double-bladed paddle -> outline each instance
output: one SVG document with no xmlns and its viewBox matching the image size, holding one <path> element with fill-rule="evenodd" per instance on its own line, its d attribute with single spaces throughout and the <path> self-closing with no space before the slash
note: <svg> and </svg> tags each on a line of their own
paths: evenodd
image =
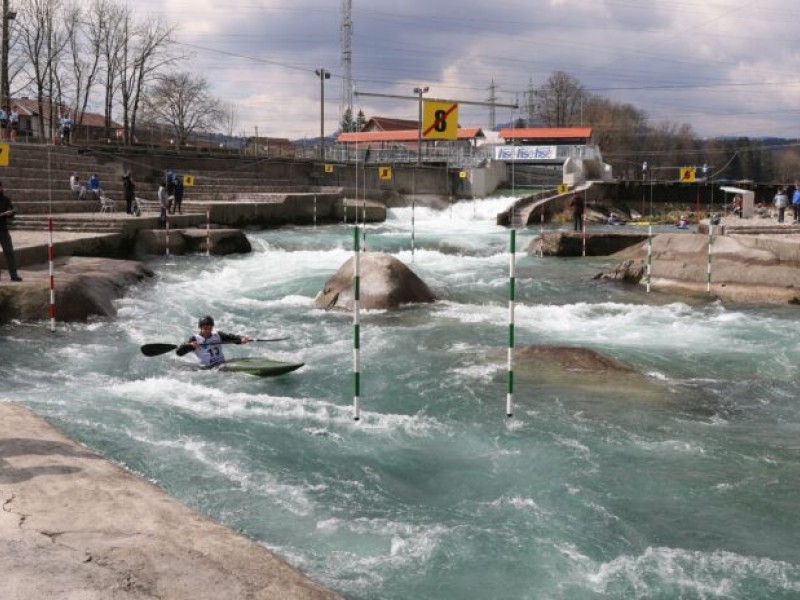
<svg viewBox="0 0 800 600">
<path fill-rule="evenodd" d="M 161 355 L 177 349 L 179 345 L 163 343 L 153 343 L 143 345 L 139 348 L 145 356 L 152 357 Z M 264 339 L 251 339 L 250 342 L 269 342 L 282 341 L 290 338 L 288 336 Z M 231 341 L 222 341 L 221 344 L 236 344 L 239 342 Z"/>
</svg>

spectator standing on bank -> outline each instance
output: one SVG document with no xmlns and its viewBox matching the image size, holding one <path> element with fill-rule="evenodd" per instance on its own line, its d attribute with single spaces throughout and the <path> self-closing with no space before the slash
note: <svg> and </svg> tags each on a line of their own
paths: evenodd
<svg viewBox="0 0 800 600">
<path fill-rule="evenodd" d="M 574 231 L 583 231 L 583 218 L 585 207 L 585 203 L 583 197 L 580 195 L 576 195 L 571 203 L 571 207 L 573 211 L 573 215 Z"/>
<path fill-rule="evenodd" d="M 130 171 L 126 171 L 122 178 L 123 180 L 123 189 L 126 206 L 126 214 L 132 214 L 132 204 L 134 200 L 136 186 Z"/>
<path fill-rule="evenodd" d="M 172 209 L 172 213 L 173 215 L 177 209 L 178 214 L 182 214 L 182 202 L 184 195 L 184 184 L 181 176 L 175 174 L 174 183 L 174 201 Z"/>
<path fill-rule="evenodd" d="M 8 228 L 8 223 L 14 216 L 15 210 L 11 201 L 4 193 L 1 181 L 0 183 L 0 247 L 2 248 L 11 281 L 18 282 L 22 281 L 17 272 L 14 251 L 12 242 Z"/>
<path fill-rule="evenodd" d="M 159 186 L 158 193 L 158 197 L 160 209 L 160 216 L 159 223 L 161 229 L 166 229 L 168 215 L 167 217 L 169 202 L 166 187 L 164 186 Z"/>
<path fill-rule="evenodd" d="M 784 189 L 780 188 L 779 189 L 774 198 L 774 204 L 778 211 L 778 223 L 783 223 L 785 211 L 788 204 L 788 198 Z"/>
<path fill-rule="evenodd" d="M 73 126 L 73 122 L 69 114 L 69 110 L 62 115 L 62 116 L 59 122 L 62 137 L 62 141 L 64 145 L 70 145 L 71 132 Z"/>
<path fill-rule="evenodd" d="M 4 140 L 7 139 L 8 129 L 8 116 L 6 112 L 0 107 L 0 139 Z"/>
<path fill-rule="evenodd" d="M 18 107 L 15 104 L 8 116 L 10 132 L 11 140 L 12 142 L 16 141 L 19 129 L 20 120 L 19 119 Z"/>
<path fill-rule="evenodd" d="M 793 213 L 794 223 L 800 222 L 800 184 L 795 183 L 795 189 L 793 193 L 792 200 Z"/>
</svg>

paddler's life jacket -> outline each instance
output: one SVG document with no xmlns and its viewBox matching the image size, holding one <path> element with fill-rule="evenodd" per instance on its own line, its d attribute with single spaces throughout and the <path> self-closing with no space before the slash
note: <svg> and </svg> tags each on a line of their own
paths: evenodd
<svg viewBox="0 0 800 600">
<path fill-rule="evenodd" d="M 214 332 L 207 339 L 198 334 L 192 336 L 200 345 L 193 351 L 203 366 L 208 367 L 219 365 L 225 361 L 221 346 L 222 340 L 218 332 Z"/>
</svg>

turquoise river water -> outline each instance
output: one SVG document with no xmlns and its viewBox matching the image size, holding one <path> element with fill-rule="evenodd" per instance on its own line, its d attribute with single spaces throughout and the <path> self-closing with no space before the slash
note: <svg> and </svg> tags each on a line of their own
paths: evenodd
<svg viewBox="0 0 800 600">
<path fill-rule="evenodd" d="M 512 419 L 505 416 L 508 273 L 508 232 L 494 225 L 494 217 L 510 200 L 490 199 L 440 212 L 416 209 L 414 257 L 410 249 L 411 209 L 392 210 L 386 223 L 367 227 L 367 250 L 390 252 L 411 267 L 439 296 L 436 304 L 362 313 L 362 419 L 353 421 L 352 315 L 313 309 L 312 300 L 327 279 L 352 255 L 352 228 L 342 225 L 251 232 L 254 253 L 225 259 L 196 256 L 150 262 L 158 277 L 133 289 L 118 304 L 119 316 L 48 330 L 46 324 L 16 324 L 0 329 L 3 396 L 22 402 L 82 442 L 158 484 L 181 501 L 262 543 L 314 578 L 349 599 L 408 599 L 800 598 L 800 399 L 800 334 L 796 307 L 740 307 L 662 295 L 591 280 L 611 260 L 527 257 L 525 247 L 538 231 L 519 232 L 517 249 L 517 343 L 587 347 L 631 365 L 643 376 L 635 383 L 587 383 L 579 373 L 539 375 L 536 368 L 519 374 Z M 287 342 L 226 347 L 227 357 L 264 355 L 307 362 L 302 370 L 274 379 L 193 370 L 191 356 L 143 357 L 138 346 L 151 342 L 180 343 L 206 312 L 215 316 L 221 329 L 261 337 L 289 334 Z"/>
</svg>

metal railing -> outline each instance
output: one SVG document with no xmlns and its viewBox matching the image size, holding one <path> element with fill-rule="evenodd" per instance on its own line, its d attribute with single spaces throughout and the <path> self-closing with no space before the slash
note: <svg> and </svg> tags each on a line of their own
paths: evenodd
<svg viewBox="0 0 800 600">
<path fill-rule="evenodd" d="M 452 168 L 469 168 L 479 166 L 495 159 L 495 148 L 508 145 L 487 144 L 475 147 L 471 146 L 439 145 L 423 144 L 420 154 L 415 146 L 398 145 L 386 148 L 380 147 L 355 146 L 350 144 L 336 144 L 325 146 L 325 162 L 339 163 L 410 164 L 420 162 L 427 163 L 446 164 Z M 513 161 L 498 160 L 498 162 L 515 162 L 519 164 L 563 164 L 568 158 L 591 159 L 601 160 L 601 156 L 596 147 L 584 145 L 562 145 L 556 147 L 555 158 L 541 160 L 531 159 L 521 159 Z M 297 157 L 319 159 L 321 148 L 312 146 L 298 148 Z"/>
</svg>

